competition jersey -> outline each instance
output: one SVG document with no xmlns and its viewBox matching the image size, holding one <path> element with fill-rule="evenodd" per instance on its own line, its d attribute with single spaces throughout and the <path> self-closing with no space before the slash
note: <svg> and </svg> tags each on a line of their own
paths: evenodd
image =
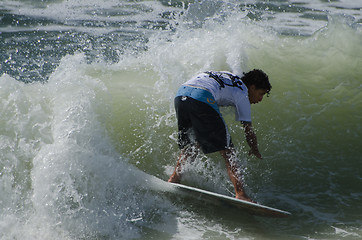
<svg viewBox="0 0 362 240">
<path fill-rule="evenodd" d="M 235 117 L 237 121 L 251 122 L 251 107 L 250 102 L 248 96 L 248 90 L 245 84 L 243 84 L 239 77 L 229 72 L 205 72 L 207 73 L 202 73 L 194 77 L 182 85 L 186 86 L 204 89 L 210 92 L 215 100 L 218 106 L 232 106 L 236 108 Z"/>
</svg>

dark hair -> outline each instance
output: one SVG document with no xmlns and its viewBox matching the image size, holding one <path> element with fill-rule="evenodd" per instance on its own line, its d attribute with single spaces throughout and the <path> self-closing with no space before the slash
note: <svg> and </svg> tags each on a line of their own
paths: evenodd
<svg viewBox="0 0 362 240">
<path fill-rule="evenodd" d="M 242 78 L 241 78 L 243 82 L 248 88 L 252 85 L 256 85 L 254 86 L 258 89 L 263 89 L 267 90 L 267 94 L 269 95 L 269 93 L 272 87 L 269 81 L 267 74 L 265 73 L 261 70 L 257 69 L 253 69 L 253 70 L 246 73 L 242 73 L 244 74 Z"/>
</svg>

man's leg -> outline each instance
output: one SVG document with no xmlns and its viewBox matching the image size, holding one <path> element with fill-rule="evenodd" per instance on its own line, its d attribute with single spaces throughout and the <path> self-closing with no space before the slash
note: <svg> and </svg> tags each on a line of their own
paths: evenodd
<svg viewBox="0 0 362 240">
<path fill-rule="evenodd" d="M 220 152 L 223 157 L 224 157 L 228 174 L 232 183 L 233 183 L 235 190 L 236 198 L 239 199 L 248 201 L 253 202 L 246 194 L 243 187 L 242 179 L 242 175 L 239 169 L 238 162 L 236 155 L 236 153 L 234 149 L 226 149 L 221 151 Z"/>
<path fill-rule="evenodd" d="M 190 146 L 190 145 L 182 149 L 176 165 L 175 169 L 173 173 L 168 180 L 168 182 L 176 183 L 180 183 L 181 179 L 181 173 L 182 169 L 181 168 L 187 160 L 189 160 L 194 161 L 198 154 L 198 150 L 196 146 Z"/>
</svg>

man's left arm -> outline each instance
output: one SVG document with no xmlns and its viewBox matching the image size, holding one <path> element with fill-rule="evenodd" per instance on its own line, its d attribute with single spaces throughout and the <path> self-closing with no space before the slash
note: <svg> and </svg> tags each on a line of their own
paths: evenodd
<svg viewBox="0 0 362 240">
<path fill-rule="evenodd" d="M 252 126 L 251 122 L 242 122 L 244 128 L 246 140 L 248 144 L 251 149 L 249 152 L 249 155 L 253 155 L 260 159 L 262 159 L 262 156 L 259 151 L 258 147 L 257 138 Z"/>
</svg>

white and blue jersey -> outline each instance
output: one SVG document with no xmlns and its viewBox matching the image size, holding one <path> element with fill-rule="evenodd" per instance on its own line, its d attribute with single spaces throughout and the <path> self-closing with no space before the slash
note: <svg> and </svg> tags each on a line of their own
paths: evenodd
<svg viewBox="0 0 362 240">
<path fill-rule="evenodd" d="M 236 121 L 251 122 L 251 107 L 248 95 L 248 90 L 245 84 L 243 84 L 239 77 L 228 72 L 205 72 L 207 73 L 202 73 L 194 77 L 182 85 L 176 96 L 186 96 L 202 102 L 206 103 L 213 108 L 220 114 L 218 106 L 232 106 L 236 108 L 235 117 Z"/>
</svg>

